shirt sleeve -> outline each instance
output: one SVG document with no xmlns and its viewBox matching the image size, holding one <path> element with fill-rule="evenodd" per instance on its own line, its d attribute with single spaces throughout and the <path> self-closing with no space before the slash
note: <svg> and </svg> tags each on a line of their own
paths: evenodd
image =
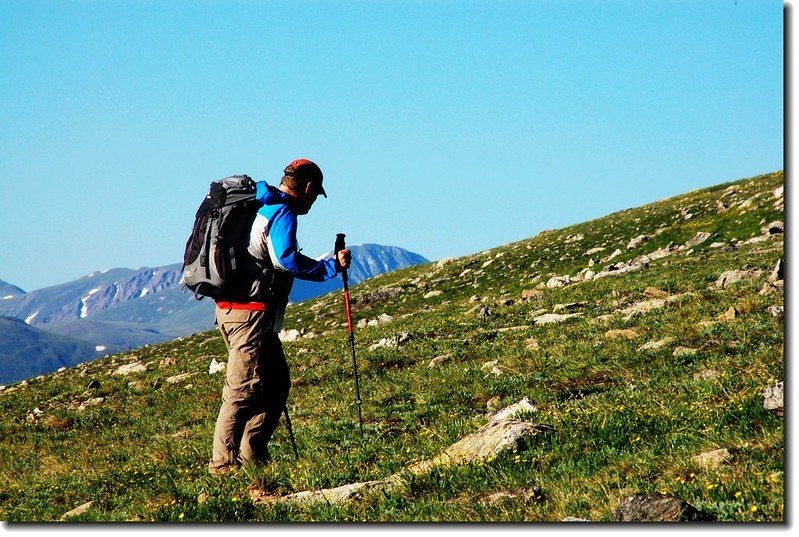
<svg viewBox="0 0 799 537">
<path fill-rule="evenodd" d="M 300 253 L 296 237 L 297 225 L 297 218 L 285 204 L 273 215 L 269 234 L 267 239 L 271 258 L 275 267 L 287 271 L 299 279 L 320 282 L 329 280 L 337 275 L 336 265 L 333 258 L 322 260 L 315 260 Z"/>
</svg>

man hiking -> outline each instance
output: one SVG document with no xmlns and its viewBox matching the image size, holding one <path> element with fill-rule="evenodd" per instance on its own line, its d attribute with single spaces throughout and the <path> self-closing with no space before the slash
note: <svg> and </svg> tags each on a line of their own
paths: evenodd
<svg viewBox="0 0 799 537">
<path fill-rule="evenodd" d="M 301 254 L 297 242 L 297 217 L 308 213 L 319 195 L 327 196 L 322 184 L 323 174 L 316 164 L 306 159 L 296 159 L 286 167 L 280 185 L 276 188 L 262 181 L 256 184 L 256 197 L 262 204 L 251 226 L 248 251 L 261 270 L 251 285 L 249 295 L 245 300 L 234 302 L 218 300 L 216 304 L 216 322 L 229 352 L 221 406 L 215 427 L 212 458 L 209 464 L 209 472 L 218 476 L 242 464 L 267 462 L 269 458 L 267 446 L 286 404 L 290 386 L 289 372 L 279 335 L 289 295 L 295 278 L 320 282 L 329 280 L 351 265 L 351 252 L 346 249 L 337 252 L 332 259 L 318 261 Z"/>
</svg>

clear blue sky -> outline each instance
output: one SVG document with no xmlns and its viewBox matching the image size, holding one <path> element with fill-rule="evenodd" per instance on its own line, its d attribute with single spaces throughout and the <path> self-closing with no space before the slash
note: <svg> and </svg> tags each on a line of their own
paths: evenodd
<svg viewBox="0 0 799 537">
<path fill-rule="evenodd" d="M 433 259 L 469 254 L 696 188 L 783 169 L 783 3 L 774 0 L 430 1 L 67 1 L 1 0 L 0 5 L 0 279 L 29 290 L 62 283 L 105 268 L 153 266 L 179 262 L 195 210 L 212 180 L 239 172 L 276 183 L 285 164 L 296 157 L 310 157 L 323 168 L 328 193 L 300 223 L 300 240 L 306 254 L 316 256 L 332 248 L 336 232 L 347 233 L 349 242 L 397 245 Z"/>
</svg>

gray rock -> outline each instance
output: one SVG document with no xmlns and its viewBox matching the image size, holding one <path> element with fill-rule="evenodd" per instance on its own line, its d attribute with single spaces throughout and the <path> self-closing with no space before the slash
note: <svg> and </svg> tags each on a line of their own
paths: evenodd
<svg viewBox="0 0 799 537">
<path fill-rule="evenodd" d="M 582 317 L 582 313 L 565 314 L 561 314 L 549 313 L 538 316 L 533 319 L 533 323 L 537 325 L 547 324 L 558 323 L 571 319 L 571 318 Z"/>
<path fill-rule="evenodd" d="M 724 448 L 718 449 L 702 453 L 691 458 L 692 462 L 701 467 L 707 469 L 717 468 L 730 457 L 730 452 Z"/>
<path fill-rule="evenodd" d="M 656 351 L 661 349 L 665 347 L 674 342 L 674 337 L 666 337 L 659 340 L 654 341 L 649 341 L 638 348 L 638 351 Z"/>
<path fill-rule="evenodd" d="M 695 236 L 685 243 L 683 248 L 688 249 L 692 248 L 706 241 L 714 235 L 708 232 L 697 232 Z"/>
<path fill-rule="evenodd" d="M 774 221 L 765 226 L 761 228 L 761 232 L 765 235 L 784 234 L 784 223 L 781 221 Z"/>
<path fill-rule="evenodd" d="M 209 366 L 209 375 L 212 375 L 218 372 L 225 371 L 226 369 L 226 362 L 220 362 L 213 358 Z"/>
<path fill-rule="evenodd" d="M 647 235 L 639 235 L 631 240 L 627 245 L 628 250 L 635 248 L 644 242 L 648 241 L 651 237 Z"/>
<path fill-rule="evenodd" d="M 112 373 L 115 375 L 126 375 L 134 373 L 143 372 L 147 370 L 147 366 L 140 362 L 136 362 L 128 364 L 119 367 Z"/>
<path fill-rule="evenodd" d="M 782 306 L 770 306 L 767 308 L 767 312 L 771 314 L 771 315 L 775 317 L 779 317 L 781 320 L 784 319 L 784 307 Z"/>
<path fill-rule="evenodd" d="M 301 338 L 301 334 L 298 330 L 294 329 L 280 331 L 279 338 L 282 342 L 287 342 L 294 341 Z"/>
<path fill-rule="evenodd" d="M 782 257 L 780 257 L 775 266 L 768 280 L 770 282 L 774 282 L 779 281 L 784 279 L 784 263 Z"/>
<path fill-rule="evenodd" d="M 335 488 L 300 492 L 277 498 L 271 497 L 256 489 L 249 490 L 254 504 L 281 501 L 303 504 L 322 502 L 330 504 L 342 504 L 352 499 L 372 493 L 395 493 L 403 490 L 407 485 L 407 475 L 422 475 L 441 465 L 446 466 L 468 464 L 491 458 L 508 449 L 524 449 L 527 438 L 540 432 L 552 430 L 550 426 L 515 419 L 515 415 L 521 411 L 529 411 L 534 408 L 527 398 L 496 413 L 488 422 L 474 433 L 463 438 L 433 458 L 412 465 L 403 470 L 383 479 L 347 484 Z"/>
<path fill-rule="evenodd" d="M 447 360 L 449 358 L 453 355 L 451 354 L 444 354 L 446 355 L 441 355 L 436 357 L 432 359 L 431 360 L 428 365 L 428 368 L 433 368 L 437 367 Z"/>
<path fill-rule="evenodd" d="M 743 280 L 757 277 L 760 275 L 760 271 L 737 270 L 729 270 L 722 273 L 716 281 L 715 283 L 716 287 L 725 288 Z"/>
<path fill-rule="evenodd" d="M 556 276 L 551 278 L 546 282 L 545 287 L 548 288 L 554 288 L 563 287 L 571 283 L 571 278 L 568 274 L 563 276 Z"/>
<path fill-rule="evenodd" d="M 89 509 L 93 506 L 93 502 L 89 501 L 69 511 L 62 515 L 61 520 L 66 520 L 73 517 L 78 516 L 85 513 L 89 511 Z"/>
<path fill-rule="evenodd" d="M 774 410 L 781 416 L 784 408 L 784 381 L 781 381 L 776 384 L 765 388 L 763 392 L 764 401 L 763 406 L 765 410 Z"/>
<path fill-rule="evenodd" d="M 495 361 L 491 361 L 484 363 L 481 367 L 481 371 L 485 374 L 486 378 L 489 375 L 493 375 L 496 377 L 502 376 L 502 370 L 498 366 L 498 361 L 494 360 Z"/>
<path fill-rule="evenodd" d="M 621 503 L 614 512 L 613 520 L 617 522 L 684 522 L 706 520 L 710 520 L 709 516 L 699 512 L 695 507 L 674 496 L 658 494 L 637 493 L 631 496 Z"/>
</svg>

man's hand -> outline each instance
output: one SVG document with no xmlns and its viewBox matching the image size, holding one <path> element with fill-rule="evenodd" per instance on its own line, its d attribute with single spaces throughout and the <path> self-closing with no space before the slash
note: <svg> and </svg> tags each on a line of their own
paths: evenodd
<svg viewBox="0 0 799 537">
<path fill-rule="evenodd" d="M 348 269 L 351 264 L 351 254 L 350 250 L 345 248 L 339 251 L 336 258 L 338 265 L 343 269 Z"/>
</svg>

